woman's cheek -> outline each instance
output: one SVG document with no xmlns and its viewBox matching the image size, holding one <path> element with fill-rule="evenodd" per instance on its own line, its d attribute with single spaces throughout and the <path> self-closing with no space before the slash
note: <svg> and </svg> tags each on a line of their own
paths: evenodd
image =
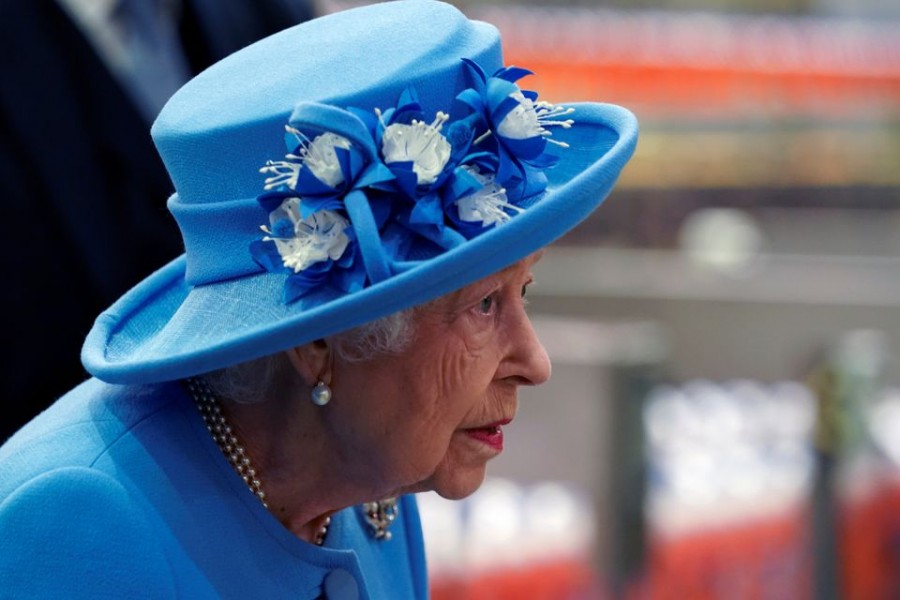
<svg viewBox="0 0 900 600">
<path fill-rule="evenodd" d="M 446 394 L 452 396 L 459 392 L 461 388 L 469 389 L 478 382 L 477 370 L 486 366 L 485 361 L 487 357 L 487 349 L 489 345 L 484 340 L 477 337 L 470 337 L 465 339 L 448 364 L 448 375 L 446 379 L 447 384 L 444 389 Z"/>
<path fill-rule="evenodd" d="M 495 321 L 494 317 L 490 316 L 473 314 L 466 319 L 461 329 L 460 336 L 466 352 L 473 359 L 481 358 L 487 348 L 490 344 L 496 334 Z"/>
</svg>

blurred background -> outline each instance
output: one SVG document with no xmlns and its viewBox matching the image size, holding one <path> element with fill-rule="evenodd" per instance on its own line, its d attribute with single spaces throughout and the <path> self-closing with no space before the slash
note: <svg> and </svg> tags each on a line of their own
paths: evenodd
<svg viewBox="0 0 900 600">
<path fill-rule="evenodd" d="M 503 33 L 506 61 L 537 72 L 521 83 L 551 101 L 605 101 L 634 110 L 642 127 L 637 153 L 604 207 L 545 254 L 531 289 L 531 313 L 555 366 L 548 385 L 522 391 L 520 412 L 482 490 L 461 503 L 423 494 L 421 500 L 434 599 L 900 599 L 900 184 L 900 4 L 893 0 L 623 0 L 518 2 L 455 2 L 467 15 L 497 24 Z M 2 439 L 84 376 L 77 353 L 95 315 L 151 270 L 181 252 L 177 231 L 163 206 L 171 186 L 150 144 L 148 125 L 168 94 L 195 72 L 245 44 L 304 19 L 352 5 L 332 0 L 23 0 L 0 2 L 0 169 L 3 251 L 9 309 L 4 313 Z"/>
<path fill-rule="evenodd" d="M 636 113 L 642 125 L 637 152 L 605 206 L 548 252 L 536 269 L 530 310 L 555 365 L 548 385 L 522 393 L 519 417 L 507 430 L 506 451 L 488 469 L 493 479 L 463 504 L 425 495 L 422 501 L 436 599 L 538 598 L 719 599 L 749 598 L 900 599 L 900 215 L 900 4 L 883 0 L 622 0 L 530 3 L 518 2 L 457 2 L 468 15 L 495 23 L 503 32 L 506 63 L 529 67 L 537 74 L 520 82 L 550 101 L 592 100 L 622 104 Z"/>
</svg>

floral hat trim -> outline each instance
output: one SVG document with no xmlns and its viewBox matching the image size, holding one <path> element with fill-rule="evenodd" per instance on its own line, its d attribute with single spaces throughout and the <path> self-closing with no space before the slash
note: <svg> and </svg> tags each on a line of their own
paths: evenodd
<svg viewBox="0 0 900 600">
<path fill-rule="evenodd" d="M 411 256 L 443 252 L 504 223 L 525 210 L 520 203 L 546 190 L 547 180 L 544 171 L 559 160 L 549 149 L 568 145 L 550 138 L 549 126 L 571 127 L 573 120 L 563 118 L 575 110 L 537 101 L 537 93 L 520 89 L 515 81 L 532 72 L 516 67 L 502 68 L 489 77 L 477 63 L 463 58 L 470 85 L 455 97 L 457 112 L 465 116 L 455 120 L 441 110 L 430 118 L 424 115 L 413 87 L 402 93 L 395 107 L 372 112 L 309 102 L 298 104 L 285 127 L 288 152 L 282 161 L 269 161 L 259 170 L 267 176 L 262 194 L 256 199 L 269 214 L 269 223 L 260 227 L 264 235 L 249 246 L 254 260 L 268 271 L 287 274 L 283 301 L 288 304 L 325 285 L 350 294 L 387 278 L 407 268 Z"/>
</svg>

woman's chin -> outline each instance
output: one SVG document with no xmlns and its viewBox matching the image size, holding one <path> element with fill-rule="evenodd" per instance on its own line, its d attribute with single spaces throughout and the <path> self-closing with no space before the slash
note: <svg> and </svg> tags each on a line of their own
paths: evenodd
<svg viewBox="0 0 900 600">
<path fill-rule="evenodd" d="M 449 500 L 459 500 L 469 496 L 479 489 L 483 482 L 485 477 L 485 467 L 473 468 L 466 469 L 464 473 L 458 472 L 450 474 L 446 479 L 442 478 L 437 479 L 432 490 L 442 497 Z"/>
</svg>

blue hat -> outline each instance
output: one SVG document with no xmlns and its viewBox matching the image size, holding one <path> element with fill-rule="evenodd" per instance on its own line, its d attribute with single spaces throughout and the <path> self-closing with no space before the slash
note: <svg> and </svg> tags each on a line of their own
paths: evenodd
<svg viewBox="0 0 900 600">
<path fill-rule="evenodd" d="M 490 24 L 469 20 L 452 6 L 428 0 L 410 0 L 377 4 L 341 12 L 303 23 L 249 46 L 209 68 L 179 90 L 162 110 L 151 132 L 177 191 L 167 203 L 182 232 L 186 253 L 148 277 L 99 316 L 85 343 L 81 359 L 90 373 L 112 383 L 144 383 L 176 379 L 214 370 L 322 338 L 438 297 L 498 271 L 554 241 L 585 218 L 607 196 L 636 145 L 637 125 L 632 114 L 615 105 L 587 103 L 551 105 L 518 84 L 530 71 L 503 65 L 499 32 Z"/>
</svg>

